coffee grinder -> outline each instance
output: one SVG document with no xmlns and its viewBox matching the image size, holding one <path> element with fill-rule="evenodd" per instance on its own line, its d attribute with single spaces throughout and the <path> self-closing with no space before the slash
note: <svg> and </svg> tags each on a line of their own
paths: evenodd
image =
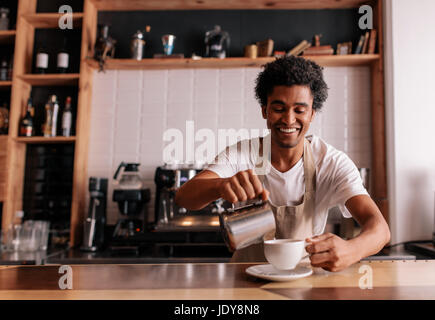
<svg viewBox="0 0 435 320">
<path fill-rule="evenodd" d="M 135 236 L 143 232 L 145 228 L 145 223 L 146 219 L 143 215 L 144 204 L 148 203 L 150 199 L 150 190 L 143 187 L 143 183 L 140 175 L 138 171 L 139 163 L 129 163 L 121 162 L 115 173 L 114 178 L 115 182 L 114 184 L 113 201 L 117 202 L 120 211 L 125 217 L 118 220 L 113 233 L 113 238 L 119 240 L 133 240 Z"/>
<path fill-rule="evenodd" d="M 84 228 L 83 243 L 80 249 L 83 251 L 88 251 L 92 252 L 96 251 L 102 247 L 104 242 L 104 232 L 106 221 L 106 207 L 107 193 L 108 179 L 92 177 L 89 180 L 89 186 L 90 198 L 88 215 L 84 222 Z"/>
</svg>

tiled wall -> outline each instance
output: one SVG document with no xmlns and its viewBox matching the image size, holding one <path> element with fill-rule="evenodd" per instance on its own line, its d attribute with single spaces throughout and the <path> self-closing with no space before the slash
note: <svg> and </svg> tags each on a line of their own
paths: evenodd
<svg viewBox="0 0 435 320">
<path fill-rule="evenodd" d="M 162 150 L 168 144 L 162 140 L 165 129 L 176 128 L 185 133 L 186 121 L 193 120 L 195 132 L 202 128 L 209 128 L 215 132 L 219 129 L 263 129 L 267 126 L 261 116 L 260 108 L 254 96 L 255 79 L 260 69 L 254 68 L 225 69 L 118 71 L 94 72 L 88 176 L 109 177 L 108 202 L 108 224 L 115 224 L 119 216 L 116 203 L 112 202 L 112 177 L 120 161 L 141 162 L 140 170 L 146 186 L 151 188 L 153 196 L 150 208 L 150 217 L 152 217 L 155 187 L 153 182 L 155 168 L 163 164 Z M 370 167 L 370 71 L 368 67 L 331 67 L 325 69 L 325 79 L 330 89 L 328 101 L 313 123 L 310 132 L 318 135 L 337 148 L 346 152 L 359 167 Z"/>
</svg>

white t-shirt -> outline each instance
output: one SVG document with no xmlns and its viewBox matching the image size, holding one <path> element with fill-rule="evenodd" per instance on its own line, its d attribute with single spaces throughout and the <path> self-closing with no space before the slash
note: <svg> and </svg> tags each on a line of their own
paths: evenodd
<svg viewBox="0 0 435 320">
<path fill-rule="evenodd" d="M 357 195 L 368 195 L 363 183 L 357 167 L 345 153 L 336 149 L 317 136 L 306 136 L 311 143 L 312 151 L 316 167 L 316 187 L 314 229 L 315 235 L 323 234 L 326 225 L 329 209 L 338 206 L 344 217 L 352 217 L 345 205 L 347 200 Z M 270 193 L 269 199 L 275 206 L 288 205 L 295 206 L 302 202 L 305 190 L 303 157 L 291 169 L 283 173 L 277 170 L 270 164 L 270 170 L 264 180 L 264 186 Z M 208 165 L 206 169 L 214 172 L 222 178 L 231 177 L 238 172 L 254 168 L 256 156 L 254 150 L 250 151 L 246 148 L 238 148 L 233 147 L 228 147 L 220 154 L 218 163 Z M 238 147 L 242 142 L 237 142 Z"/>
</svg>

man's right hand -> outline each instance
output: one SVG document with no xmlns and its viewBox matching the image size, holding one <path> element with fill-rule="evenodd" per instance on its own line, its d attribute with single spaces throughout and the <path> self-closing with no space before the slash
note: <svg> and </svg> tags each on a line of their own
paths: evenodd
<svg viewBox="0 0 435 320">
<path fill-rule="evenodd" d="M 254 173 L 252 169 L 247 170 L 239 172 L 233 176 L 229 178 L 223 178 L 220 183 L 219 187 L 219 191 L 220 197 L 232 203 L 236 203 L 241 201 L 245 201 L 249 199 L 253 199 L 258 198 L 264 201 L 268 200 L 269 191 L 264 188 L 258 176 Z"/>
</svg>

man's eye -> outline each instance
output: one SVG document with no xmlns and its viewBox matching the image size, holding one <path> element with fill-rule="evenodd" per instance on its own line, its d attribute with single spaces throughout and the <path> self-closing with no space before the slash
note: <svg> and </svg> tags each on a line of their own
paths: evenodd
<svg viewBox="0 0 435 320">
<path fill-rule="evenodd" d="M 303 108 L 299 109 L 296 109 L 295 112 L 300 114 L 305 112 L 305 109 Z"/>
<path fill-rule="evenodd" d="M 276 107 L 274 109 L 275 112 L 283 112 L 284 110 L 284 108 Z"/>
</svg>

